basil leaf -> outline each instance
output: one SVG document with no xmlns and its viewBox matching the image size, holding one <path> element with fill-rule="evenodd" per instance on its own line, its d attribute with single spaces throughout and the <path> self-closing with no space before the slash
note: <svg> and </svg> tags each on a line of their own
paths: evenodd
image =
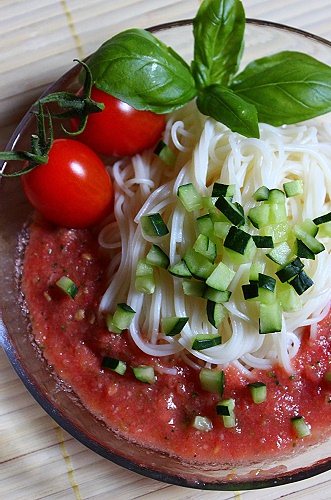
<svg viewBox="0 0 331 500">
<path fill-rule="evenodd" d="M 138 29 L 130 29 L 120 33 L 104 43 L 89 59 L 87 63 L 91 71 L 94 85 L 100 89 L 129 104 L 137 109 L 154 111 L 158 113 L 167 113 L 180 107 L 195 97 L 196 93 L 195 84 L 188 65 L 181 57 L 146 30 Z"/>
<path fill-rule="evenodd" d="M 236 76 L 230 87 L 239 96 L 255 105 L 258 111 L 259 121 L 276 126 L 295 123 L 315 117 L 331 111 L 331 68 L 323 63 L 304 53 L 289 51 L 285 51 L 251 62 L 240 74 Z"/>
<path fill-rule="evenodd" d="M 224 87 L 214 85 L 204 88 L 198 95 L 197 102 L 197 106 L 201 113 L 211 117 L 229 127 L 233 132 L 237 132 L 247 137 L 259 138 L 259 133 L 257 112 L 254 106 L 244 100 L 229 89 Z"/>
<path fill-rule="evenodd" d="M 194 59 L 192 63 L 192 72 L 196 82 L 197 88 L 202 88 L 213 84 L 228 85 L 230 79 L 238 70 L 239 65 L 243 49 L 243 41 L 245 26 L 245 15 L 243 6 L 240 0 L 210 0 L 202 3 L 193 22 L 194 44 Z"/>
</svg>

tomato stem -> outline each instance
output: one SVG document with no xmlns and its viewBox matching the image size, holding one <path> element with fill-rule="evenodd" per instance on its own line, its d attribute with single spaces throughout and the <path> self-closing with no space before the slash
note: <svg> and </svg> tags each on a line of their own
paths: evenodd
<svg viewBox="0 0 331 500">
<path fill-rule="evenodd" d="M 50 113 L 53 118 L 63 119 L 78 118 L 79 122 L 77 131 L 68 131 L 62 124 L 61 127 L 66 134 L 71 135 L 79 135 L 85 128 L 87 120 L 89 114 L 101 112 L 104 108 L 104 104 L 91 99 L 91 91 L 93 83 L 91 72 L 87 64 L 82 61 L 75 59 L 82 67 L 85 73 L 83 86 L 81 94 L 74 94 L 67 92 L 56 92 L 48 95 L 40 99 L 41 104 L 56 103 L 60 109 L 66 109 L 66 111 L 59 113 Z"/>
<path fill-rule="evenodd" d="M 23 161 L 25 164 L 23 168 L 17 171 L 9 173 L 1 172 L 0 175 L 4 177 L 16 177 L 27 173 L 39 165 L 46 164 L 48 161 L 48 154 L 53 143 L 53 129 L 51 117 L 48 111 L 46 114 L 49 123 L 48 130 L 48 134 L 47 131 L 45 121 L 45 115 L 41 103 L 38 103 L 38 111 L 34 113 L 37 119 L 37 127 L 38 133 L 31 136 L 31 151 L 10 151 L 0 152 L 0 159 L 7 161 L 17 160 L 18 161 Z"/>
</svg>

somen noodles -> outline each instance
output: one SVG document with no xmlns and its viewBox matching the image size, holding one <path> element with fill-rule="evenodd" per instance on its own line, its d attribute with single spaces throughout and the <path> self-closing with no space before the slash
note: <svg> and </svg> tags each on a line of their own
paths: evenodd
<svg viewBox="0 0 331 500">
<path fill-rule="evenodd" d="M 288 372 L 292 370 L 291 361 L 298 351 L 304 327 L 309 326 L 312 339 L 316 334 L 316 324 L 328 314 L 330 300 L 331 248 L 328 238 L 322 239 L 326 249 L 313 260 L 307 260 L 304 267 L 315 284 L 301 296 L 302 308 L 295 312 L 283 312 L 281 332 L 264 335 L 259 333 L 256 303 L 243 300 L 241 286 L 248 281 L 250 263 L 235 266 L 236 274 L 228 289 L 232 292 L 230 300 L 224 304 L 228 312 L 228 317 L 219 328 L 223 344 L 198 351 L 192 349 L 192 340 L 198 334 L 215 334 L 215 328 L 207 320 L 203 300 L 183 294 L 182 280 L 162 270 L 155 269 L 156 288 L 154 294 L 144 294 L 135 290 L 135 274 L 138 259 L 145 255 L 151 243 L 159 245 L 169 257 L 171 266 L 178 262 L 188 246 L 192 245 L 197 236 L 195 221 L 197 214 L 185 210 L 177 195 L 178 186 L 192 182 L 202 196 L 210 196 L 213 183 L 234 184 L 236 188 L 234 198 L 247 212 L 254 204 L 253 194 L 261 186 L 282 189 L 284 182 L 301 178 L 304 187 L 303 195 L 286 198 L 288 219 L 295 224 L 331 211 L 331 128 L 317 121 L 277 128 L 264 124 L 260 124 L 260 139 L 247 138 L 232 132 L 223 125 L 201 115 L 197 112 L 194 104 L 190 104 L 169 116 L 164 140 L 177 154 L 174 167 L 168 167 L 150 150 L 134 157 L 121 159 L 110 168 L 115 190 L 115 207 L 114 214 L 99 234 L 99 243 L 107 252 L 109 259 L 109 286 L 101 301 L 100 309 L 103 313 L 113 311 L 118 303 L 126 301 L 136 312 L 130 328 L 130 335 L 140 349 L 151 356 L 169 356 L 177 353 L 192 366 L 200 367 L 215 365 L 223 367 L 233 362 L 248 375 L 251 368 L 269 369 L 277 362 Z M 148 237 L 141 231 L 140 216 L 160 212 L 169 229 L 169 235 L 161 238 Z M 189 317 L 179 337 L 164 336 L 161 326 L 161 318 L 166 316 Z M 259 252 L 253 260 L 262 259 L 265 273 L 271 272 L 272 262 Z"/>
</svg>

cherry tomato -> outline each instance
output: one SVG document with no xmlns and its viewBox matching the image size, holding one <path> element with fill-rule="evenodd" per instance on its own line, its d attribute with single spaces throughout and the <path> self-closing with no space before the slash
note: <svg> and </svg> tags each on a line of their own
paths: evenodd
<svg viewBox="0 0 331 500">
<path fill-rule="evenodd" d="M 93 150 L 79 141 L 70 139 L 55 139 L 48 154 L 48 162 L 43 165 L 39 165 L 28 173 L 21 176 L 22 183 L 24 191 L 31 205 L 48 220 L 58 225 L 70 228 L 87 228 L 99 222 L 109 214 L 113 206 L 113 188 L 110 178 L 102 161 Z"/>
<path fill-rule="evenodd" d="M 91 93 L 91 98 L 97 102 L 103 102 L 105 107 L 102 112 L 90 114 L 84 131 L 79 135 L 79 139 L 100 154 L 108 156 L 132 156 L 156 145 L 165 127 L 165 119 L 164 115 L 154 113 L 150 111 L 137 110 L 131 106 L 108 94 L 93 86 Z M 73 130 L 77 130 L 77 120 L 72 118 L 71 122 Z"/>
</svg>

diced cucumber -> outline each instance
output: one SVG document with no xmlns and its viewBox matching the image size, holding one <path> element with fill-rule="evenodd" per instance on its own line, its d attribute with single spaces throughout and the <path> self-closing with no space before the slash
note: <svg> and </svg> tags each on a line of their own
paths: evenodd
<svg viewBox="0 0 331 500">
<path fill-rule="evenodd" d="M 243 255 L 246 252 L 247 246 L 252 239 L 252 236 L 248 233 L 240 229 L 235 226 L 231 226 L 228 234 L 224 242 L 224 247 L 230 249 Z"/>
<path fill-rule="evenodd" d="M 204 282 L 203 281 L 193 280 L 186 280 L 182 282 L 183 289 L 183 293 L 188 296 L 200 297 L 204 297 L 206 286 Z"/>
<path fill-rule="evenodd" d="M 125 362 L 111 357 L 105 356 L 103 359 L 101 364 L 102 368 L 110 369 L 110 370 L 114 371 L 119 374 L 123 376 L 126 371 L 126 364 Z"/>
<path fill-rule="evenodd" d="M 249 384 L 249 387 L 253 401 L 256 404 L 260 404 L 264 402 L 265 402 L 267 395 L 267 388 L 265 383 L 261 382 L 254 382 Z"/>
<path fill-rule="evenodd" d="M 255 201 L 263 201 L 268 200 L 269 196 L 269 189 L 265 186 L 261 186 L 254 192 L 253 197 Z"/>
<path fill-rule="evenodd" d="M 200 195 L 195 187 L 192 183 L 187 183 L 189 184 L 182 185 L 178 187 L 177 194 L 183 205 L 188 212 L 192 212 L 192 211 L 200 209 L 202 206 L 202 199 Z"/>
<path fill-rule="evenodd" d="M 230 259 L 232 263 L 238 265 L 250 262 L 252 261 L 256 251 L 256 246 L 252 237 L 250 234 L 234 226 L 233 225 L 230 229 L 228 234 L 224 241 L 224 250 Z"/>
<path fill-rule="evenodd" d="M 296 238 L 304 243 L 315 255 L 321 252 L 325 249 L 324 245 L 307 231 L 304 229 L 299 225 L 295 225 L 293 229 L 293 233 Z"/>
<path fill-rule="evenodd" d="M 216 407 L 216 411 L 218 415 L 222 416 L 223 420 L 223 423 L 226 428 L 230 428 L 235 427 L 236 423 L 235 412 L 234 414 L 235 406 L 235 400 L 232 398 L 228 398 L 217 403 Z"/>
<path fill-rule="evenodd" d="M 213 241 L 212 242 L 208 236 L 201 234 L 199 234 L 193 246 L 194 250 L 202 255 L 207 258 L 210 262 L 214 263 L 217 255 L 217 250 L 216 245 Z"/>
<path fill-rule="evenodd" d="M 298 311 L 302 309 L 302 304 L 300 296 L 297 293 L 292 286 L 286 284 L 286 288 L 280 289 L 282 290 L 277 291 L 277 297 L 280 301 L 282 308 L 284 312 L 294 312 Z"/>
<path fill-rule="evenodd" d="M 316 225 L 325 224 L 323 223 L 331 222 L 331 212 L 329 212 L 321 216 L 314 218 L 313 221 Z"/>
<path fill-rule="evenodd" d="M 264 203 L 263 204 L 256 206 L 252 207 L 248 210 L 247 217 L 248 219 L 255 228 L 259 229 L 269 224 L 269 222 L 270 206 Z"/>
<path fill-rule="evenodd" d="M 220 325 L 224 320 L 227 316 L 227 310 L 222 303 L 217 303 L 210 300 L 207 300 L 207 316 L 209 321 L 215 328 L 219 328 Z"/>
<path fill-rule="evenodd" d="M 292 249 L 290 247 L 287 242 L 282 242 L 274 247 L 271 251 L 266 254 L 266 256 L 272 260 L 274 262 L 280 265 L 285 265 L 288 261 L 292 253 Z"/>
<path fill-rule="evenodd" d="M 211 431 L 213 427 L 212 421 L 207 417 L 199 415 L 198 415 L 196 416 L 195 417 L 192 426 L 196 429 L 200 431 L 207 432 Z"/>
<path fill-rule="evenodd" d="M 143 276 L 136 276 L 134 286 L 135 284 L 135 289 L 138 293 L 142 293 L 148 295 L 152 295 L 155 291 L 155 282 L 154 275 L 147 275 Z"/>
<path fill-rule="evenodd" d="M 253 235 L 252 237 L 256 247 L 259 248 L 274 248 L 273 240 L 271 236 L 267 236 Z"/>
<path fill-rule="evenodd" d="M 266 304 L 270 304 L 276 301 L 276 292 L 265 288 L 258 288 L 258 299 L 260 303 Z"/>
<path fill-rule="evenodd" d="M 116 307 L 113 317 L 113 321 L 115 326 L 120 329 L 123 330 L 128 329 L 130 325 L 135 314 L 135 312 L 130 306 L 125 303 L 119 303 Z"/>
<path fill-rule="evenodd" d="M 192 344 L 192 349 L 197 350 L 201 350 L 209 348 L 214 347 L 222 343 L 222 338 L 220 335 L 216 334 L 197 334 L 194 338 Z"/>
<path fill-rule="evenodd" d="M 206 285 L 217 290 L 226 291 L 234 277 L 236 273 L 222 262 L 219 262 L 216 267 L 206 280 Z"/>
<path fill-rule="evenodd" d="M 268 289 L 264 288 L 259 288 L 258 291 L 258 299 L 260 302 L 261 303 L 268 304 L 273 303 L 276 299 L 276 295 L 275 291 L 272 291 Z"/>
<path fill-rule="evenodd" d="M 72 299 L 76 299 L 75 298 L 79 290 L 75 283 L 68 277 L 67 276 L 63 276 L 57 280 L 56 283 L 57 287 L 60 289 L 67 295 Z"/>
<path fill-rule="evenodd" d="M 259 299 L 259 293 L 258 282 L 256 281 L 251 281 L 250 283 L 242 285 L 242 289 L 244 298 L 246 300 L 253 300 L 255 301 Z"/>
<path fill-rule="evenodd" d="M 107 328 L 109 332 L 117 334 L 121 334 L 123 330 L 117 327 L 114 323 L 112 314 L 107 314 L 106 317 L 106 322 Z"/>
<path fill-rule="evenodd" d="M 285 200 L 285 193 L 281 190 L 277 188 L 274 188 L 269 190 L 269 195 L 268 200 L 265 201 L 265 203 L 272 204 L 284 204 Z"/>
<path fill-rule="evenodd" d="M 190 272 L 195 278 L 200 279 L 206 280 L 213 271 L 215 266 L 210 262 L 210 260 L 201 254 L 197 252 L 192 248 L 188 248 L 183 257 L 183 260 L 188 268 Z"/>
<path fill-rule="evenodd" d="M 207 391 L 222 396 L 224 391 L 225 383 L 225 375 L 223 370 L 214 369 L 206 368 L 201 368 L 199 375 L 200 382 L 202 388 Z"/>
<path fill-rule="evenodd" d="M 260 235 L 264 236 L 269 234 L 272 238 L 275 245 L 276 244 L 286 241 L 288 241 L 291 234 L 291 227 L 290 223 L 287 219 L 286 221 L 278 223 L 271 224 L 267 224 L 267 225 L 261 228 Z"/>
<path fill-rule="evenodd" d="M 261 262 L 255 262 L 257 263 L 252 263 L 252 264 L 249 271 L 249 280 L 252 281 L 258 281 L 259 275 L 261 273 L 263 273 L 264 269 L 264 264 Z"/>
<path fill-rule="evenodd" d="M 154 369 L 152 366 L 146 365 L 142 365 L 135 367 L 133 366 L 131 367 L 133 371 L 135 377 L 140 381 L 145 383 L 152 384 L 155 382 L 156 378 L 155 374 Z"/>
<path fill-rule="evenodd" d="M 188 317 L 179 317 L 174 316 L 170 317 L 163 317 L 161 320 L 163 331 L 167 336 L 174 336 L 180 333 L 189 319 Z"/>
<path fill-rule="evenodd" d="M 299 195 L 303 193 L 303 181 L 300 179 L 296 179 L 298 180 L 289 181 L 283 184 L 283 187 L 286 197 L 291 197 Z"/>
<path fill-rule="evenodd" d="M 331 221 L 327 221 L 323 223 L 320 223 L 318 226 L 319 230 L 318 233 L 320 238 L 330 238 L 331 236 Z"/>
<path fill-rule="evenodd" d="M 286 207 L 285 203 L 273 203 L 268 206 L 270 206 L 269 217 L 269 224 L 271 224 L 283 222 L 288 220 L 287 216 Z"/>
<path fill-rule="evenodd" d="M 302 416 L 298 416 L 291 418 L 291 423 L 295 432 L 297 437 L 300 438 L 306 437 L 310 435 L 311 433 L 309 426 L 307 424 Z"/>
<path fill-rule="evenodd" d="M 167 269 L 169 265 L 169 258 L 167 254 L 157 245 L 153 244 L 149 250 L 146 256 L 146 263 L 149 264 L 153 266 L 156 266 Z"/>
<path fill-rule="evenodd" d="M 314 284 L 313 280 L 305 273 L 306 272 L 302 270 L 289 282 L 293 287 L 299 296 L 300 295 L 301 295 L 307 290 Z"/>
<path fill-rule="evenodd" d="M 232 223 L 228 222 L 227 222 L 218 221 L 214 222 L 214 235 L 219 238 L 224 239 L 225 239 L 231 227 L 232 227 Z"/>
<path fill-rule="evenodd" d="M 310 218 L 306 218 L 299 226 L 300 228 L 308 233 L 312 236 L 314 237 L 317 235 L 318 231 L 318 227 Z"/>
<path fill-rule="evenodd" d="M 259 331 L 262 334 L 266 334 L 271 333 L 280 332 L 282 328 L 282 309 L 279 300 L 275 300 L 270 303 L 260 303 Z"/>
<path fill-rule="evenodd" d="M 232 223 L 237 226 L 241 226 L 245 224 L 245 217 L 243 213 L 238 204 L 233 203 L 230 199 L 223 196 L 220 196 L 216 201 L 215 205 L 226 217 Z"/>
<path fill-rule="evenodd" d="M 159 213 L 155 213 L 143 216 L 140 219 L 143 232 L 148 236 L 155 237 L 160 237 L 164 236 L 169 233 L 169 231 L 162 217 Z"/>
<path fill-rule="evenodd" d="M 182 259 L 181 261 L 180 261 L 169 268 L 168 269 L 169 273 L 175 276 L 182 278 L 191 278 L 192 274 L 186 264 Z"/>
<path fill-rule="evenodd" d="M 210 196 L 201 196 L 201 202 L 202 208 L 204 208 L 208 210 L 214 210 L 215 208 L 215 203 L 217 199 L 217 198 L 214 197 L 209 195 Z"/>
<path fill-rule="evenodd" d="M 209 237 L 209 238 L 213 236 L 214 234 L 214 224 L 209 214 L 205 214 L 197 218 L 196 221 L 199 235 L 200 234 L 202 234 Z"/>
<path fill-rule="evenodd" d="M 266 204 L 263 204 L 256 206 L 249 209 L 247 216 L 250 221 L 255 228 L 260 229 L 265 226 L 269 224 L 269 222 L 270 206 Z"/>
<path fill-rule="evenodd" d="M 138 259 L 136 269 L 136 276 L 141 276 L 154 275 L 154 269 L 152 265 L 145 260 L 147 259 L 140 258 L 142 259 Z"/>
<path fill-rule="evenodd" d="M 205 286 L 203 293 L 203 297 L 206 299 L 210 300 L 217 303 L 221 303 L 228 302 L 231 296 L 231 291 L 227 290 L 223 291 L 207 286 Z"/>
<path fill-rule="evenodd" d="M 316 257 L 314 252 L 306 245 L 304 244 L 302 240 L 298 239 L 296 239 L 294 243 L 294 247 L 293 249 L 295 254 L 300 258 L 304 258 L 312 260 L 315 260 Z"/>
<path fill-rule="evenodd" d="M 269 304 L 275 301 L 276 297 L 275 292 L 276 284 L 276 280 L 272 277 L 268 275 L 262 274 L 264 273 L 259 273 L 258 280 L 258 298 L 260 303 Z"/>
<path fill-rule="evenodd" d="M 276 284 L 276 280 L 271 276 L 261 273 L 259 273 L 258 278 L 258 284 L 259 288 L 262 288 L 267 289 L 273 292 L 274 292 Z"/>
<path fill-rule="evenodd" d="M 233 197 L 235 194 L 236 186 L 235 184 L 231 184 L 229 185 L 216 182 L 213 185 L 212 193 L 212 197 L 217 197 L 223 196 L 229 198 Z"/>
<path fill-rule="evenodd" d="M 171 167 L 173 167 L 176 161 L 177 156 L 176 155 L 174 151 L 162 140 L 160 140 L 156 147 L 155 146 L 154 152 L 164 163 Z"/>
<path fill-rule="evenodd" d="M 304 266 L 304 265 L 301 260 L 297 257 L 287 263 L 279 269 L 275 273 L 282 283 L 286 282 L 293 278 L 295 276 L 301 271 Z"/>
<path fill-rule="evenodd" d="M 150 294 L 154 293 L 155 289 L 154 269 L 152 265 L 148 264 L 145 259 L 138 259 L 135 277 L 135 288 L 137 292 L 143 293 Z"/>
</svg>

